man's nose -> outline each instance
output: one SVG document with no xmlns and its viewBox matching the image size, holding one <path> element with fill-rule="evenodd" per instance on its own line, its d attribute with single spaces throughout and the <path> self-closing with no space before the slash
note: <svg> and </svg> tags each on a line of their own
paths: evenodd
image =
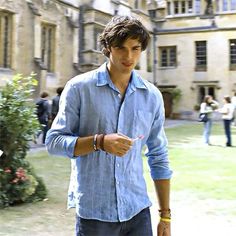
<svg viewBox="0 0 236 236">
<path fill-rule="evenodd" d="M 132 51 L 128 49 L 125 51 L 125 55 L 123 55 L 127 58 L 125 59 L 131 59 L 132 57 Z"/>
</svg>

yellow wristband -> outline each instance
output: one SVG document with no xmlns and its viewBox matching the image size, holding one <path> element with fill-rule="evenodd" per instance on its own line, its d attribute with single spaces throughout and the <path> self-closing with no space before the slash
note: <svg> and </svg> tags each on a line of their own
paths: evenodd
<svg viewBox="0 0 236 236">
<path fill-rule="evenodd" d="M 166 218 L 160 217 L 160 221 L 167 222 L 171 222 L 171 219 L 170 218 Z"/>
</svg>

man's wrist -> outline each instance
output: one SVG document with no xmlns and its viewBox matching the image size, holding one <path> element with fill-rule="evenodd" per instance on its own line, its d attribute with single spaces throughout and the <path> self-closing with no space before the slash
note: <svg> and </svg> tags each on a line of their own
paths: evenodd
<svg viewBox="0 0 236 236">
<path fill-rule="evenodd" d="M 96 149 L 99 150 L 103 150 L 104 152 L 104 136 L 106 135 L 102 134 L 100 134 L 96 136 Z"/>
<path fill-rule="evenodd" d="M 159 211 L 159 215 L 161 218 L 170 219 L 171 219 L 171 210 L 169 209 L 160 209 Z"/>
</svg>

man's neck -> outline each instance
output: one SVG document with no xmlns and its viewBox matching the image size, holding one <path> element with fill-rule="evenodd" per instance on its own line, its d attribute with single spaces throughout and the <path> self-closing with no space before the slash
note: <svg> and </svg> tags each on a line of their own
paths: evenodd
<svg viewBox="0 0 236 236">
<path fill-rule="evenodd" d="M 115 86 L 116 86 L 122 95 L 124 95 L 129 83 L 131 77 L 131 73 L 126 73 L 128 74 L 122 73 L 120 73 L 116 71 L 113 71 L 107 67 L 110 77 L 110 78 Z"/>
</svg>

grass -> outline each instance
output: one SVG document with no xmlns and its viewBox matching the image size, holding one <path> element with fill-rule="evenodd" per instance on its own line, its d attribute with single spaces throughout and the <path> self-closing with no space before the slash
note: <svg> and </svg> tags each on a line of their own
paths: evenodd
<svg viewBox="0 0 236 236">
<path fill-rule="evenodd" d="M 173 191 L 183 191 L 187 189 L 200 197 L 217 199 L 232 200 L 236 199 L 236 189 L 233 187 L 236 182 L 236 160 L 235 147 L 229 148 L 224 148 L 225 138 L 221 124 L 213 125 L 213 134 L 211 138 L 212 146 L 204 146 L 202 143 L 202 136 L 198 134 L 202 127 L 198 125 L 194 126 L 185 126 L 184 129 L 180 127 L 173 129 L 167 130 L 167 135 L 170 141 L 170 146 L 169 150 L 170 154 L 170 159 L 175 172 L 173 180 Z M 236 129 L 233 129 L 233 138 L 235 141 L 236 135 Z M 173 138 L 178 134 L 178 140 Z"/>
<path fill-rule="evenodd" d="M 69 178 L 70 167 L 70 163 L 69 159 L 57 157 L 51 157 L 44 151 L 41 152 L 30 153 L 27 159 L 32 163 L 36 170 L 36 173 L 43 178 L 48 189 L 48 198 L 44 200 L 46 201 L 29 204 L 20 205 L 0 210 L 0 236 L 42 236 L 52 236 L 56 235 L 61 236 L 73 235 L 74 231 L 74 210 L 67 211 L 66 206 L 66 201 Z"/>
<path fill-rule="evenodd" d="M 201 201 L 201 204 L 206 205 L 210 203 L 209 210 L 215 214 L 219 214 L 219 212 L 236 217 L 236 211 L 235 207 L 236 191 L 235 185 L 236 181 L 236 147 L 228 148 L 224 148 L 225 140 L 224 131 L 221 123 L 214 124 L 212 131 L 211 140 L 212 146 L 204 146 L 202 139 L 202 124 L 198 123 L 192 125 L 185 125 L 174 128 L 166 129 L 166 134 L 169 141 L 169 154 L 171 167 L 174 172 L 171 182 L 172 201 L 183 201 L 191 198 L 191 204 L 197 201 Z M 149 176 L 149 169 L 145 160 L 145 176 L 147 180 L 149 193 L 154 192 L 153 183 Z M 236 128 L 232 128 L 232 140 L 236 146 Z"/>
<path fill-rule="evenodd" d="M 221 212 L 232 217 L 236 216 L 235 204 L 236 194 L 236 190 L 235 186 L 236 180 L 236 157 L 235 153 L 236 147 L 228 148 L 223 147 L 225 140 L 223 129 L 221 124 L 214 124 L 211 139 L 213 146 L 204 146 L 202 143 L 202 124 L 197 123 L 192 125 L 186 125 L 165 130 L 169 140 L 169 154 L 172 168 L 174 172 L 172 180 L 172 201 L 187 204 L 196 203 L 202 201 L 206 204 L 210 204 L 209 211 L 213 214 L 217 215 Z M 36 169 L 36 173 L 43 178 L 49 191 L 48 199 L 42 202 L 20 205 L 8 208 L 0 211 L 0 235 L 3 236 L 55 236 L 68 236 L 74 234 L 74 210 L 66 211 L 66 201 L 70 170 L 70 162 L 67 158 L 51 157 L 44 151 L 41 152 L 30 152 L 27 158 Z M 150 196 L 154 196 L 154 191 L 152 181 L 149 176 L 149 171 L 146 160 L 144 162 L 145 172 Z M 236 129 L 234 128 L 232 138 L 236 146 Z M 191 203 L 185 199 L 192 199 Z"/>
</svg>

